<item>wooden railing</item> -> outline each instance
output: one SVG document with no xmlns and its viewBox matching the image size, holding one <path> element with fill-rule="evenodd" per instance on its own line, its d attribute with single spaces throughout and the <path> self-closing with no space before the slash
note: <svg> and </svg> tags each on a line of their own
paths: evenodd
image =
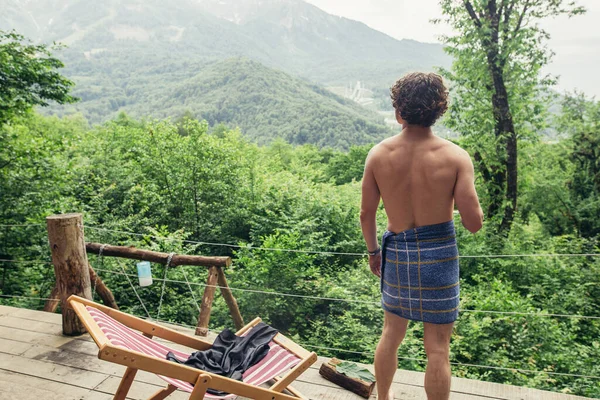
<svg viewBox="0 0 600 400">
<path fill-rule="evenodd" d="M 92 285 L 106 306 L 119 309 L 112 293 L 88 263 L 87 252 L 108 257 L 116 257 L 148 261 L 165 265 L 169 262 L 169 268 L 185 265 L 202 266 L 208 268 L 208 276 L 202 299 L 195 335 L 206 336 L 216 288 L 219 287 L 233 319 L 236 329 L 243 327 L 244 323 L 236 301 L 228 285 L 223 269 L 231 265 L 231 257 L 210 257 L 206 256 L 170 254 L 128 247 L 85 242 L 82 214 L 63 214 L 47 217 L 48 236 L 56 278 L 56 285 L 44 309 L 53 313 L 58 305 L 56 298 L 60 300 L 63 323 L 63 334 L 68 335 L 78 335 L 86 332 L 84 327 L 66 301 L 69 296 L 74 294 L 92 300 Z"/>
</svg>

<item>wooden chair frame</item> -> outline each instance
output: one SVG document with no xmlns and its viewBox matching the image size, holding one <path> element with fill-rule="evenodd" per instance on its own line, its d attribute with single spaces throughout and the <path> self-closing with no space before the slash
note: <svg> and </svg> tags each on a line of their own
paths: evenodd
<svg viewBox="0 0 600 400">
<path fill-rule="evenodd" d="M 98 309 L 129 328 L 139 331 L 148 338 L 156 337 L 197 350 L 205 350 L 213 346 L 210 342 L 178 332 L 149 321 L 144 320 L 74 295 L 69 297 L 68 302 L 87 329 L 99 349 L 98 355 L 100 359 L 122 365 L 127 367 L 114 398 L 116 400 L 124 400 L 131 386 L 138 370 L 142 370 L 180 380 L 194 384 L 194 389 L 189 398 L 191 400 L 203 399 L 207 389 L 210 388 L 258 400 L 294 400 L 306 398 L 289 385 L 318 360 L 315 352 L 309 352 L 280 333 L 275 336 L 273 341 L 302 360 L 282 377 L 275 378 L 275 382 L 269 389 L 249 384 L 155 357 L 135 351 L 112 345 L 86 308 L 87 305 Z M 174 385 L 170 385 L 151 396 L 148 400 L 159 400 L 165 398 L 178 389 Z M 262 319 L 257 318 L 235 333 L 240 335 L 258 324 Z M 291 395 L 282 392 L 287 390 Z"/>
</svg>

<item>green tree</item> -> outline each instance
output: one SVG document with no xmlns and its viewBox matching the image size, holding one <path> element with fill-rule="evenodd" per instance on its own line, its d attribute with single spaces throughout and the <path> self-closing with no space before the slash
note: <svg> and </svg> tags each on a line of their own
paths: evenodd
<svg viewBox="0 0 600 400">
<path fill-rule="evenodd" d="M 49 47 L 45 45 L 33 45 L 21 35 L 14 32 L 0 31 L 0 126 L 17 116 L 22 115 L 36 105 L 47 106 L 49 101 L 55 101 L 62 104 L 75 102 L 77 99 L 68 94 L 74 83 L 60 75 L 56 70 L 65 66 L 59 59 L 52 57 L 51 50 L 57 49 L 57 46 Z"/>
<path fill-rule="evenodd" d="M 364 164 L 367 156 L 373 145 L 364 145 L 362 146 L 352 146 L 348 152 L 337 152 L 328 163 L 326 171 L 328 177 L 333 179 L 336 185 L 340 185 L 352 182 L 354 180 L 361 181 L 364 170 Z"/>
<path fill-rule="evenodd" d="M 574 166 L 572 178 L 567 184 L 571 193 L 571 203 L 576 205 L 574 216 L 578 232 L 585 237 L 592 237 L 600 235 L 600 224 L 597 219 L 600 212 L 600 102 L 589 100 L 582 94 L 577 94 L 573 96 L 567 96 L 563 102 L 563 109 L 562 114 L 558 120 L 561 131 L 569 134 L 569 157 Z"/>
<path fill-rule="evenodd" d="M 499 231 L 505 235 L 510 229 L 517 209 L 518 189 L 518 139 L 535 136 L 535 132 L 543 126 L 545 121 L 544 92 L 555 80 L 541 74 L 541 68 L 549 63 L 553 53 L 543 45 L 550 35 L 539 25 L 540 20 L 565 14 L 570 16 L 584 13 L 585 9 L 577 6 L 575 1 L 565 0 L 440 0 L 445 19 L 458 34 L 444 38 L 448 53 L 455 57 L 451 71 L 442 71 L 454 84 L 454 101 L 447 121 L 450 127 L 459 131 L 469 138 L 478 169 L 486 184 L 487 196 L 487 218 L 498 222 Z"/>
</svg>

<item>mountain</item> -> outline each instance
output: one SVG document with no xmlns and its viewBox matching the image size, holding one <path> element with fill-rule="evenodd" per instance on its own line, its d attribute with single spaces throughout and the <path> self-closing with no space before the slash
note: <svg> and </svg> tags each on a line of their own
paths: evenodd
<svg viewBox="0 0 600 400">
<path fill-rule="evenodd" d="M 200 71 L 216 62 L 236 57 L 248 58 L 303 79 L 305 84 L 337 87 L 337 93 L 344 93 L 343 88 L 360 80 L 361 86 L 375 93 L 375 104 L 390 108 L 386 92 L 396 78 L 411 69 L 430 70 L 435 66 L 447 66 L 450 60 L 443 52 L 441 45 L 394 39 L 359 22 L 331 15 L 301 0 L 148 0 L 5 0 L 0 3 L 0 28 L 16 30 L 37 42 L 60 42 L 69 46 L 57 54 L 68 65 L 63 72 L 77 83 L 75 94 L 82 98 L 80 107 L 92 122 L 104 121 L 120 109 L 159 116 L 176 109 L 167 96 L 197 78 Z M 178 109 L 189 108 L 193 104 L 209 104 L 201 92 L 196 92 L 197 99 L 189 99 Z M 197 115 L 207 111 L 190 110 Z M 331 99 L 329 93 L 321 97 Z"/>
<path fill-rule="evenodd" d="M 65 52 L 68 63 L 80 61 L 84 57 L 93 64 L 93 56 L 101 52 L 133 51 L 138 61 L 142 63 L 152 56 L 167 55 L 171 58 L 225 58 L 235 56 L 244 56 L 323 84 L 330 85 L 360 80 L 372 87 L 389 87 L 402 73 L 412 69 L 430 70 L 435 66 L 447 66 L 450 60 L 439 44 L 427 44 L 409 40 L 398 40 L 370 28 L 363 23 L 331 15 L 301 0 L 175 0 L 168 2 L 155 0 L 6 0 L 0 4 L 0 25 L 5 29 L 15 29 L 37 41 L 59 41 L 71 47 Z"/>
<path fill-rule="evenodd" d="M 236 58 L 197 66 L 197 74 L 165 88 L 145 80 L 131 82 L 127 85 L 130 95 L 127 99 L 116 91 L 109 102 L 105 104 L 105 97 L 86 94 L 86 99 L 61 112 L 83 111 L 107 108 L 102 114 L 112 117 L 118 112 L 124 111 L 133 116 L 142 117 L 150 115 L 157 117 L 179 116 L 184 114 L 207 120 L 211 125 L 223 123 L 232 127 L 240 127 L 244 135 L 261 144 L 266 144 L 278 138 L 294 144 L 314 144 L 320 147 L 326 146 L 347 150 L 351 144 L 374 143 L 390 135 L 391 131 L 376 113 L 348 100 L 342 98 L 317 85 L 311 84 L 280 71 L 274 70 L 252 60 Z"/>
<path fill-rule="evenodd" d="M 206 11 L 217 17 L 236 23 L 248 37 L 258 38 L 266 52 L 275 55 L 277 66 L 327 85 L 345 83 L 349 80 L 359 80 L 369 82 L 371 86 L 382 86 L 389 87 L 403 72 L 413 69 L 422 69 L 431 70 L 433 66 L 448 66 L 450 61 L 441 45 L 420 43 L 412 40 L 397 40 L 387 35 L 375 30 L 360 22 L 341 17 L 331 15 L 312 5 L 300 0 L 202 0 L 201 3 Z M 269 59 L 260 60 L 269 64 Z"/>
</svg>

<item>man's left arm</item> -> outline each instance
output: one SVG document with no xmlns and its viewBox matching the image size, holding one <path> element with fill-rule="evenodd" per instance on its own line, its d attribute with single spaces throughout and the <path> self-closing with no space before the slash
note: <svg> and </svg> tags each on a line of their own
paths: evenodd
<svg viewBox="0 0 600 400">
<path fill-rule="evenodd" d="M 369 252 L 373 252 L 379 249 L 377 234 L 376 215 L 381 196 L 373 171 L 373 163 L 374 161 L 372 152 L 370 152 L 366 160 L 364 173 L 362 183 L 362 196 L 360 218 L 362 232 Z M 380 276 L 381 262 L 381 252 L 373 256 L 369 256 L 369 262 L 371 270 L 375 275 Z"/>
</svg>

